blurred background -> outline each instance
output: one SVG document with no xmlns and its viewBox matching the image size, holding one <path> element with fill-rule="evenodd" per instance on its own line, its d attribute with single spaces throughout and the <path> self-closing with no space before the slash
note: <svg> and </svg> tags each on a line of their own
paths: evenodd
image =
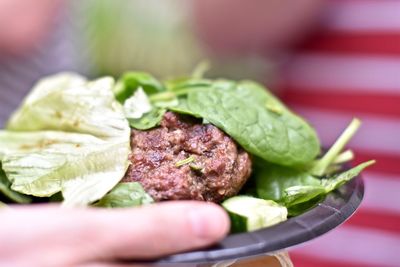
<svg viewBox="0 0 400 267">
<path fill-rule="evenodd" d="M 317 239 L 289 250 L 295 266 L 400 266 L 398 251 L 400 244 L 400 146 L 398 139 L 400 132 L 400 1 L 392 0 L 221 0 L 131 0 L 88 0 L 84 1 L 50 0 L 25 1 L 21 0 L 0 0 L 0 125 L 2 125 L 36 80 L 45 75 L 61 71 L 76 71 L 90 77 L 105 75 L 117 76 L 127 70 L 142 70 L 150 72 L 160 78 L 189 75 L 198 63 L 206 59 L 211 65 L 208 77 L 246 78 L 258 80 L 275 92 L 291 107 L 309 120 L 316 128 L 324 144 L 329 146 L 354 116 L 362 118 L 363 126 L 350 145 L 356 151 L 357 162 L 375 158 L 379 162 L 365 173 L 366 193 L 362 206 L 356 214 L 342 226 Z"/>
</svg>

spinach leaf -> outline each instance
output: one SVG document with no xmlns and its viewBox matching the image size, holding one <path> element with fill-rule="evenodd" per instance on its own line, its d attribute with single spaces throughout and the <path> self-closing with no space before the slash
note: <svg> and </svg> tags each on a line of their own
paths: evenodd
<svg viewBox="0 0 400 267">
<path fill-rule="evenodd" d="M 346 151 L 341 154 L 340 153 L 361 125 L 361 120 L 354 118 L 349 125 L 339 137 L 323 157 L 315 161 L 310 172 L 317 176 L 321 176 L 331 167 L 333 163 L 338 162 L 349 159 L 351 160 L 353 156 L 351 150 Z"/>
<path fill-rule="evenodd" d="M 299 207 L 307 206 L 307 203 L 313 202 L 314 198 L 323 196 L 336 189 L 358 175 L 362 170 L 371 165 L 376 161 L 368 161 L 346 171 L 330 176 L 321 179 L 310 174 L 308 170 L 298 170 L 273 164 L 267 164 L 261 169 L 260 167 L 255 170 L 255 179 L 257 195 L 261 198 L 275 201 L 283 204 L 290 209 L 292 207 L 299 212 Z"/>
<path fill-rule="evenodd" d="M 276 201 L 281 203 L 285 202 L 286 194 L 285 189 L 290 188 L 296 186 L 303 186 L 316 187 L 320 187 L 320 180 L 314 177 L 306 171 L 299 170 L 287 167 L 274 164 L 265 163 L 264 167 L 257 167 L 254 171 L 254 176 L 256 187 L 257 195 L 264 199 L 268 199 Z M 300 190 L 297 192 L 302 193 Z"/>
<path fill-rule="evenodd" d="M 366 162 L 365 162 L 358 165 L 344 172 L 333 175 L 333 176 L 322 179 L 322 185 L 325 189 L 327 193 L 334 190 L 338 188 L 342 185 L 349 181 L 353 178 L 360 174 L 362 170 L 371 165 L 375 164 L 375 160 L 371 160 Z"/>
<path fill-rule="evenodd" d="M 208 61 L 201 61 L 195 68 L 192 73 L 191 76 L 193 78 L 200 78 L 204 77 L 204 75 L 210 68 L 210 62 Z"/>
<path fill-rule="evenodd" d="M 151 75 L 147 73 L 143 72 L 127 72 L 120 78 L 117 84 L 114 88 L 114 93 L 116 98 L 120 103 L 124 103 L 126 99 L 130 98 L 139 87 L 143 88 L 144 91 L 149 95 L 164 91 L 165 89 L 163 85 L 155 78 Z"/>
<path fill-rule="evenodd" d="M 95 204 L 94 206 L 100 207 L 113 208 L 121 208 L 139 206 L 146 204 L 149 204 L 154 202 L 150 195 L 146 193 L 140 183 L 136 182 L 130 182 L 128 183 L 120 183 L 115 186 L 111 191 Z"/>
<path fill-rule="evenodd" d="M 179 101 L 178 105 L 171 107 L 167 108 L 170 110 L 177 113 L 188 115 L 190 115 L 194 117 L 201 117 L 193 111 L 188 105 L 187 99 L 185 98 L 180 98 Z"/>
<path fill-rule="evenodd" d="M 320 203 L 324 200 L 326 196 L 325 194 L 322 194 L 315 197 L 308 201 L 293 205 L 288 208 L 288 216 L 296 216 L 301 214 L 309 210 L 314 207 L 319 203 Z"/>
<path fill-rule="evenodd" d="M 224 131 L 240 144 L 245 150 L 270 162 L 288 166 L 303 165 L 310 163 L 319 152 L 319 142 L 315 132 L 307 123 L 288 109 L 275 97 L 262 86 L 249 81 L 236 82 L 228 80 L 217 80 L 213 81 L 200 78 L 185 78 L 166 82 L 167 91 L 153 78 L 140 73 L 127 73 L 121 78 L 124 88 L 116 90 L 116 96 L 118 100 L 126 100 L 127 95 L 132 95 L 139 85 L 149 97 L 152 108 L 150 112 L 143 113 L 138 117 L 127 117 L 130 122 L 131 127 L 142 130 L 149 129 L 159 124 L 165 109 L 201 118 L 206 122 L 211 123 Z M 130 102 L 138 102 L 132 98 L 129 98 Z"/>
<path fill-rule="evenodd" d="M 316 157 L 319 152 L 319 141 L 315 132 L 304 120 L 291 112 L 280 102 L 261 86 L 251 82 L 241 82 L 237 83 L 222 80 L 214 82 L 212 86 L 199 88 L 198 90 L 190 90 L 187 94 L 187 106 L 192 114 L 205 119 L 219 128 L 224 131 L 239 143 L 245 150 L 270 162 L 288 166 L 303 165 L 309 163 Z"/>
<path fill-rule="evenodd" d="M 305 184 L 307 185 L 298 185 L 290 187 L 284 189 L 284 194 L 285 194 L 283 199 L 285 204 L 289 207 L 303 203 L 305 203 L 311 200 L 320 195 L 323 195 L 329 192 L 325 189 L 325 187 L 319 184 L 315 185 L 309 185 Z M 318 178 L 310 178 L 309 183 L 313 183 L 311 179 L 320 182 Z"/>
<path fill-rule="evenodd" d="M 168 91 L 177 92 L 183 89 L 187 90 L 188 89 L 195 89 L 199 87 L 205 87 L 210 86 L 212 85 L 212 81 L 206 79 L 198 78 L 183 78 L 179 79 L 171 80 L 165 82 L 166 86 L 166 87 Z"/>
<path fill-rule="evenodd" d="M 2 168 L 0 164 L 0 194 L 2 195 L 11 201 L 16 203 L 27 204 L 25 203 L 30 203 L 32 200 L 29 196 L 19 193 L 11 189 L 11 183 L 6 176 L 6 175 L 2 169 Z"/>
<path fill-rule="evenodd" d="M 129 123 L 131 127 L 140 130 L 146 130 L 150 129 L 159 125 L 161 121 L 166 110 L 164 109 L 153 108 L 150 112 L 144 114 L 139 118 L 128 118 Z"/>
</svg>

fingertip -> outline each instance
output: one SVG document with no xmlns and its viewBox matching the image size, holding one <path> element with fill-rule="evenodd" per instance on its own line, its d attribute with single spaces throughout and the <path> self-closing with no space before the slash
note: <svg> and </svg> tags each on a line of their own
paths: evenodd
<svg viewBox="0 0 400 267">
<path fill-rule="evenodd" d="M 230 221 L 228 216 L 226 212 L 219 206 L 215 204 L 207 203 L 201 203 L 195 208 L 190 210 L 188 216 L 192 231 L 197 238 L 203 239 L 212 242 L 218 241 L 219 240 L 226 236 L 229 231 L 230 227 Z"/>
</svg>

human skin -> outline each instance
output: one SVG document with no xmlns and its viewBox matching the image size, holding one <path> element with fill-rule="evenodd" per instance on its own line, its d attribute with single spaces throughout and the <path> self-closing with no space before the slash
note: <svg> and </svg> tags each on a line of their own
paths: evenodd
<svg viewBox="0 0 400 267">
<path fill-rule="evenodd" d="M 112 263 L 124 259 L 128 260 L 153 259 L 166 255 L 207 246 L 223 238 L 229 230 L 229 219 L 225 212 L 218 205 L 201 202 L 179 201 L 181 202 L 169 202 L 128 209 L 120 209 L 78 208 L 72 209 L 59 207 L 55 205 L 17 206 L 7 207 L 0 209 L 1 226 L 0 231 L 0 266 L 24 267 L 81 266 L 119 266 Z"/>
</svg>

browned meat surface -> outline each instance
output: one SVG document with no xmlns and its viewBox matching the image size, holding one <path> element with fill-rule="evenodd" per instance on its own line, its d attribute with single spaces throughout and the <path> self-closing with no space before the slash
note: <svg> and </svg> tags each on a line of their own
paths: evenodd
<svg viewBox="0 0 400 267">
<path fill-rule="evenodd" d="M 178 115 L 168 111 L 164 116 L 160 127 L 146 131 L 132 130 L 131 142 L 132 152 L 130 157 L 131 165 L 122 182 L 136 181 L 140 182 L 148 193 L 157 201 L 168 200 L 202 200 L 214 202 L 220 202 L 224 199 L 238 193 L 250 175 L 251 169 L 251 157 L 229 137 L 213 125 L 207 124 L 202 124 L 197 120 L 191 117 Z M 191 159 L 190 163 L 182 164 L 184 159 Z"/>
</svg>

